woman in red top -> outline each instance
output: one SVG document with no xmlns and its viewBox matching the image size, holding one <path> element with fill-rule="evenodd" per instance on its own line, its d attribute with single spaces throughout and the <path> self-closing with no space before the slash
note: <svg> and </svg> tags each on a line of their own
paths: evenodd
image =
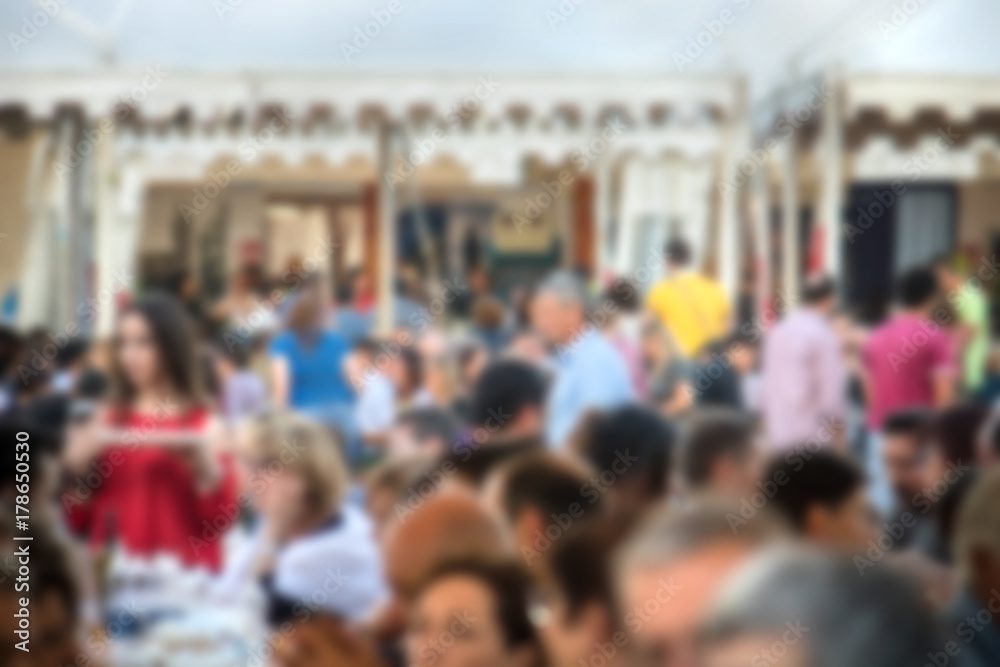
<svg viewBox="0 0 1000 667">
<path fill-rule="evenodd" d="M 146 557 L 162 553 L 172 554 L 187 566 L 203 566 L 217 572 L 222 565 L 222 535 L 236 517 L 235 480 L 228 462 L 213 452 L 209 426 L 210 415 L 201 398 L 200 368 L 197 363 L 195 342 L 184 310 L 169 296 L 152 294 L 128 305 L 119 318 L 115 341 L 114 372 L 117 395 L 114 403 L 85 425 L 71 430 L 65 458 L 73 480 L 72 489 L 62 496 L 72 530 L 87 536 L 92 547 L 100 547 L 113 538 L 127 554 Z"/>
</svg>

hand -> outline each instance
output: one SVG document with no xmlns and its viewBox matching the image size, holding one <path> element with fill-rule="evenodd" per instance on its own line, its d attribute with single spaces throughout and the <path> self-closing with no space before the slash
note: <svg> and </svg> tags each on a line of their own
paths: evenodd
<svg viewBox="0 0 1000 667">
<path fill-rule="evenodd" d="M 326 617 L 316 617 L 297 627 L 289 640 L 275 648 L 275 664 L 282 667 L 387 667 L 379 656 L 373 643 L 354 634 L 339 621 Z"/>
<path fill-rule="evenodd" d="M 67 429 L 67 438 L 66 445 L 63 455 L 63 461 L 68 470 L 75 472 L 86 471 L 91 462 L 99 455 L 104 448 L 105 444 L 102 434 L 103 417 L 99 412 L 92 415 L 86 422 L 70 424 Z"/>
<path fill-rule="evenodd" d="M 223 476 L 222 468 L 214 455 L 206 445 L 174 448 L 171 450 L 189 465 L 194 473 L 196 486 L 199 492 L 208 493 L 216 487 Z"/>
</svg>

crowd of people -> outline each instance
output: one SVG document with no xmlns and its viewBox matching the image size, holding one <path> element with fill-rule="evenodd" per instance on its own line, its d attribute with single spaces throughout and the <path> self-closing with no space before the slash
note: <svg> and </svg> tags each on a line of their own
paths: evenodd
<svg viewBox="0 0 1000 667">
<path fill-rule="evenodd" d="M 495 289 L 481 266 L 469 280 L 426 285 L 418 272 L 400 271 L 394 331 L 375 331 L 377 300 L 362 270 L 331 298 L 321 280 L 295 267 L 267 285 L 253 269 L 241 271 L 224 301 L 204 305 L 190 284 L 176 294 L 143 291 L 118 305 L 113 340 L 100 341 L 60 332 L 0 332 L 0 425 L 5 443 L 0 518 L 2 665 L 112 665 L 126 644 L 158 622 L 143 610 L 111 619 L 113 558 L 162 562 L 205 574 L 195 605 L 242 605 L 258 614 L 264 627 L 241 664 L 294 666 L 595 667 L 617 666 L 980 667 L 1000 665 L 1000 416 L 995 410 L 988 305 L 981 282 L 944 258 L 899 275 L 891 314 L 877 324 L 861 323 L 839 304 L 836 283 L 820 274 L 748 318 L 735 315 L 724 289 L 698 271 L 689 245 L 676 238 L 664 249 L 666 274 L 644 291 L 627 275 L 600 284 L 578 271 L 557 271 L 534 284 Z M 30 507 L 31 653 L 18 649 L 19 566 L 14 518 L 18 506 Z"/>
</svg>

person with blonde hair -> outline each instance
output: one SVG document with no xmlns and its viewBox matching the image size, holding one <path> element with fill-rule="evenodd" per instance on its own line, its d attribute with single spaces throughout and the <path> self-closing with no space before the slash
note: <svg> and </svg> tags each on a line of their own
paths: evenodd
<svg viewBox="0 0 1000 667">
<path fill-rule="evenodd" d="M 348 470 L 334 435 L 326 426 L 305 417 L 287 412 L 262 413 L 244 424 L 238 439 L 244 464 L 244 496 L 250 499 L 259 519 L 248 546 L 227 573 L 223 590 L 237 590 L 248 579 L 257 579 L 268 601 L 268 619 L 274 626 L 292 618 L 319 613 L 350 621 L 363 620 L 384 597 L 385 589 L 379 553 L 371 524 L 365 514 L 345 501 L 349 488 Z"/>
</svg>

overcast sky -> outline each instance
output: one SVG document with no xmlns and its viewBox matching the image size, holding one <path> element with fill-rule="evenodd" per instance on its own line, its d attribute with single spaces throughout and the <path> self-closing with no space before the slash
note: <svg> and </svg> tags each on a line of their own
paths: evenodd
<svg viewBox="0 0 1000 667">
<path fill-rule="evenodd" d="M 794 65 L 805 75 L 837 61 L 850 70 L 906 72 L 1000 73 L 1000 2 L 989 0 L 582 0 L 444 0 L 394 0 L 399 10 L 372 41 L 346 59 L 343 45 L 354 46 L 355 29 L 374 19 L 371 12 L 385 11 L 393 0 L 135 0 L 42 0 L 61 4 L 60 15 L 23 41 L 10 35 L 25 36 L 23 20 L 42 10 L 31 0 L 1 0 L 0 15 L 5 44 L 0 45 L 0 69 L 101 68 L 99 41 L 107 34 L 118 66 L 128 68 L 155 65 L 178 69 L 231 70 L 271 69 L 400 70 L 452 70 L 477 72 L 562 71 L 660 72 L 664 73 L 735 70 L 747 73 L 755 98 L 765 93 Z M 678 59 L 709 22 L 719 36 L 700 35 L 705 46 L 689 62 Z"/>
</svg>

